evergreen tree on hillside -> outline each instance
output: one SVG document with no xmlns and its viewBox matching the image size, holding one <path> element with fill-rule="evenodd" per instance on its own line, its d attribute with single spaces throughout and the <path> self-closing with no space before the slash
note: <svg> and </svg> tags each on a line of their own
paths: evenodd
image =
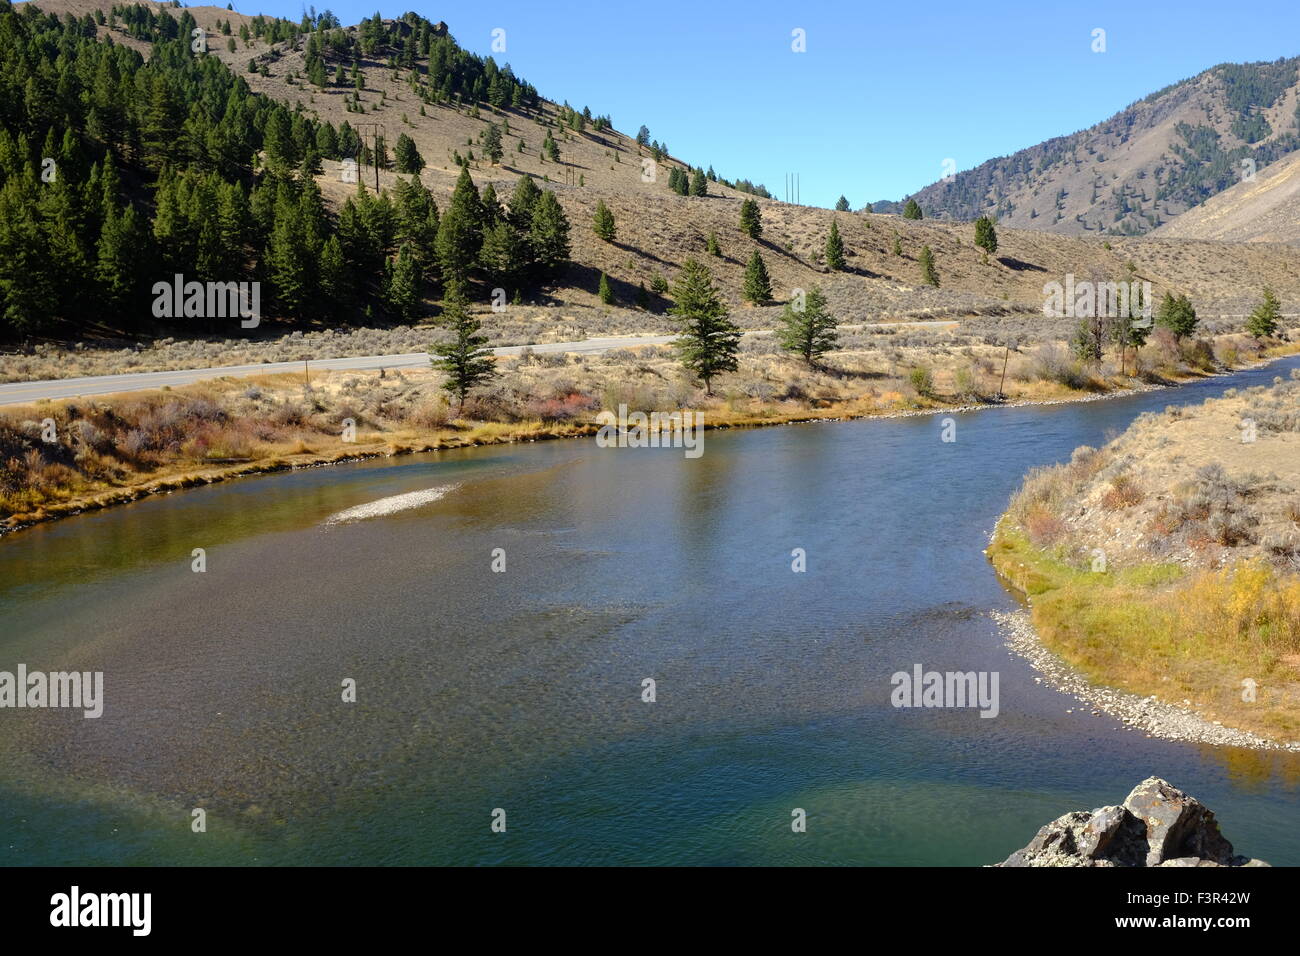
<svg viewBox="0 0 1300 956">
<path fill-rule="evenodd" d="M 996 254 L 998 243 L 994 221 L 986 216 L 981 216 L 974 224 L 975 235 L 974 242 L 977 247 L 983 249 L 987 255 Z"/>
<path fill-rule="evenodd" d="M 841 194 L 834 207 L 836 211 L 840 211 L 842 212 L 851 210 L 849 202 L 845 196 Z"/>
<path fill-rule="evenodd" d="M 613 304 L 614 300 L 613 292 L 606 275 L 602 272 L 600 275 L 598 285 L 598 296 L 602 304 L 608 305 Z"/>
<path fill-rule="evenodd" d="M 526 234 L 531 227 L 532 215 L 532 210 L 541 193 L 531 176 L 523 175 L 517 182 L 510 199 L 509 217 L 512 224 L 522 232 Z"/>
<path fill-rule="evenodd" d="M 933 254 L 928 244 L 923 246 L 918 259 L 921 273 L 922 281 L 927 284 L 937 288 L 940 284 Z"/>
<path fill-rule="evenodd" d="M 1258 340 L 1274 336 L 1279 328 L 1281 316 L 1279 299 L 1270 287 L 1264 286 L 1262 301 L 1251 313 L 1246 323 L 1246 331 Z"/>
<path fill-rule="evenodd" d="M 825 259 L 827 267 L 834 271 L 843 271 L 846 267 L 843 242 L 836 223 L 833 219 L 825 246 Z"/>
<path fill-rule="evenodd" d="M 462 167 L 447 212 L 441 217 L 436 242 L 436 249 L 444 281 L 464 281 L 474 267 L 481 247 L 485 218 L 479 194 L 475 187 L 467 167 Z"/>
<path fill-rule="evenodd" d="M 710 231 L 706 244 L 706 251 L 711 255 L 721 258 L 722 254 L 720 247 L 715 231 Z"/>
<path fill-rule="evenodd" d="M 790 302 L 786 304 L 781 319 L 782 327 L 777 335 L 783 348 L 802 356 L 809 365 L 815 364 L 821 356 L 835 348 L 838 343 L 837 320 L 829 311 L 826 298 L 817 286 L 806 292 L 803 310 L 796 310 Z"/>
<path fill-rule="evenodd" d="M 529 246 L 526 237 L 510 221 L 500 220 L 491 227 L 485 235 L 480 255 L 480 263 L 492 282 L 503 287 L 508 287 L 521 280 L 530 265 Z"/>
<path fill-rule="evenodd" d="M 707 181 L 703 170 L 696 168 L 690 177 L 689 192 L 691 196 L 703 197 L 708 195 L 707 186 Z"/>
<path fill-rule="evenodd" d="M 483 146 L 484 154 L 492 165 L 499 165 L 504 155 L 501 127 L 494 123 L 490 123 L 484 132 L 483 139 Z"/>
<path fill-rule="evenodd" d="M 602 200 L 598 200 L 593 219 L 593 228 L 596 236 L 607 242 L 614 242 L 616 234 L 615 220 L 612 213 Z"/>
<path fill-rule="evenodd" d="M 762 229 L 761 222 L 761 212 L 756 201 L 748 197 L 742 203 L 740 214 L 740 228 L 752 239 L 756 240 L 760 237 Z"/>
<path fill-rule="evenodd" d="M 923 212 L 919 204 L 915 199 L 909 198 L 904 207 L 903 214 L 903 218 L 911 220 L 919 220 L 923 219 Z"/>
<path fill-rule="evenodd" d="M 569 224 L 554 192 L 548 190 L 543 192 L 533 206 L 529 237 L 538 267 L 544 277 L 552 277 L 557 274 L 569 257 Z"/>
<path fill-rule="evenodd" d="M 392 314 L 405 321 L 410 321 L 418 317 L 422 296 L 421 266 L 410 244 L 402 244 L 396 258 L 390 262 L 385 285 L 385 305 Z"/>
<path fill-rule="evenodd" d="M 425 163 L 414 142 L 404 131 L 399 136 L 395 148 L 396 167 L 398 172 L 411 174 L 417 173 L 424 168 Z"/>
<path fill-rule="evenodd" d="M 771 300 L 772 294 L 770 278 L 760 254 L 756 248 L 753 253 L 746 267 L 743 284 L 745 299 L 755 305 L 762 306 Z"/>
<path fill-rule="evenodd" d="M 712 381 L 718 374 L 736 370 L 741 331 L 729 320 L 727 310 L 707 268 L 695 259 L 687 259 L 673 287 L 673 305 L 669 312 L 678 318 L 680 336 L 674 343 L 685 367 L 704 381 L 707 394 L 711 394 Z"/>
</svg>

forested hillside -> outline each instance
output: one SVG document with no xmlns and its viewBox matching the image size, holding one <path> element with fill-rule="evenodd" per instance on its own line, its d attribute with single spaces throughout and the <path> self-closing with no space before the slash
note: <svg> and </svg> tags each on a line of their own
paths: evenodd
<svg viewBox="0 0 1300 956">
<path fill-rule="evenodd" d="M 63 324 L 115 330 L 149 326 L 152 284 L 180 272 L 187 280 L 225 282 L 255 279 L 263 283 L 264 308 L 288 318 L 377 314 L 409 319 L 433 279 L 543 282 L 567 256 L 567 222 L 553 194 L 524 177 L 507 218 L 489 188 L 481 198 L 466 169 L 445 217 L 417 175 L 422 162 L 401 136 L 396 145 L 396 162 L 414 176 L 377 195 L 360 184 L 335 217 L 328 214 L 316 179 L 323 161 L 351 157 L 373 164 L 372 148 L 347 121 L 336 127 L 256 93 L 216 57 L 196 54 L 189 39 L 196 23 L 187 10 L 175 17 L 144 6 L 115 7 L 107 17 L 59 18 L 5 4 L 0 10 L 0 302 L 5 331 L 12 336 Z M 385 53 L 397 63 L 426 57 L 425 94 L 430 100 L 482 98 L 520 112 L 537 107 L 535 88 L 456 46 L 443 30 L 411 14 L 397 25 L 369 20 L 360 34 L 317 22 L 306 44 L 309 68 L 323 77 L 327 61 Z M 272 42 L 299 37 L 299 25 L 258 17 L 251 30 Z M 96 35 L 101 20 L 153 45 L 150 56 Z M 383 138 L 371 140 L 382 165 L 389 162 Z M 478 262 L 486 238 L 490 253 Z"/>
</svg>

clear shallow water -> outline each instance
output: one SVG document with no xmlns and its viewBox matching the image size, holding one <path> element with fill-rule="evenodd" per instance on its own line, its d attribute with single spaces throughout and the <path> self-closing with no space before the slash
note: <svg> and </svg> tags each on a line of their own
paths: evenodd
<svg viewBox="0 0 1300 956">
<path fill-rule="evenodd" d="M 708 433 L 700 459 L 669 449 L 598 449 L 591 440 L 460 451 L 253 478 L 145 501 L 36 528 L 0 540 L 0 668 L 104 670 L 106 711 L 99 721 L 60 711 L 0 711 L 0 863 L 638 863 L 972 865 L 998 861 L 1060 812 L 1115 802 L 1152 772 L 1206 800 L 1240 850 L 1280 864 L 1300 864 L 1300 758 L 1147 740 L 1039 685 L 1026 664 L 1008 654 L 986 612 L 1015 606 L 981 554 L 993 524 L 1024 472 L 1125 427 L 1139 411 L 1190 402 L 1300 366 L 1294 358 L 1264 369 L 1164 392 L 1088 404 L 991 410 L 957 416 L 957 443 L 939 442 L 940 416 Z M 920 662 L 928 669 L 1000 671 L 1001 714 L 991 721 L 970 710 L 900 710 L 889 707 L 890 675 Z M 207 808 L 208 833 L 190 833 L 190 808 Z M 793 807 L 808 811 L 808 833 L 789 831 Z M 191 573 L 191 549 L 207 549 L 207 573 Z M 507 810 L 508 833 L 490 832 L 491 811 Z M 806 549 L 808 573 L 790 572 L 794 547 Z M 642 678 L 657 680 L 658 702 L 641 702 Z M 357 704 L 340 701 L 342 679 L 357 681 Z M 490 572 L 494 548 L 506 551 L 506 573 Z M 336 518 L 382 500 L 373 517 Z"/>
</svg>

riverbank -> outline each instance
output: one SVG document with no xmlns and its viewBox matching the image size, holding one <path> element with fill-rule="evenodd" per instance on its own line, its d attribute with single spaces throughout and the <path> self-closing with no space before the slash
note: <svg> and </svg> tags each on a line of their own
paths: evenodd
<svg viewBox="0 0 1300 956">
<path fill-rule="evenodd" d="M 710 397 L 680 382 L 655 389 L 650 383 L 667 381 L 671 350 L 650 348 L 583 362 L 583 356 L 524 356 L 500 362 L 502 385 L 471 403 L 465 418 L 453 417 L 432 370 L 318 373 L 309 384 L 292 375 L 218 379 L 175 389 L 13 406 L 0 413 L 0 535 L 49 520 L 179 490 L 250 475 L 454 448 L 588 436 L 596 433 L 595 411 L 624 404 L 633 409 L 690 408 L 702 413 L 707 429 L 930 414 L 1019 405 L 1092 401 L 1166 386 L 1115 374 L 1112 368 L 1062 376 L 1051 355 L 1017 356 L 1003 386 L 988 356 L 957 356 L 961 364 L 938 362 L 939 356 L 897 355 L 891 361 L 911 370 L 898 376 L 866 369 L 871 359 L 848 354 L 840 367 L 809 371 L 785 356 L 745 356 L 740 374 L 753 382 L 800 374 L 814 379 L 816 387 L 787 386 L 783 395 L 762 387 Z M 1243 368 L 1300 349 L 1300 343 L 1282 343 L 1250 354 L 1238 335 L 1215 344 Z M 1196 367 L 1167 367 L 1162 380 L 1172 385 L 1219 373 Z M 996 399 L 992 381 L 1006 389 L 1003 400 Z"/>
<path fill-rule="evenodd" d="M 1078 448 L 1069 463 L 1032 471 L 994 531 L 987 554 L 1000 575 L 1028 599 L 1029 612 L 1001 619 L 1009 646 L 1029 660 L 1052 685 L 1153 736 L 1254 748 L 1300 750 L 1300 486 L 1299 381 L 1276 379 L 1274 386 L 1228 392 L 1199 406 L 1145 415 L 1103 449 Z"/>
</svg>

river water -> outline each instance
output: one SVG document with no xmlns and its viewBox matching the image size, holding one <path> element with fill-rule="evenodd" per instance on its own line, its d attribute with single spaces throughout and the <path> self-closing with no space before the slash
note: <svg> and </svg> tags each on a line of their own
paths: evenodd
<svg viewBox="0 0 1300 956">
<path fill-rule="evenodd" d="M 1208 803 L 1239 850 L 1281 864 L 1300 865 L 1300 757 L 1150 740 L 1036 682 L 1031 668 L 1006 650 L 988 612 L 1016 606 L 981 554 L 993 525 L 1024 473 L 1124 428 L 1140 411 L 1199 401 L 1234 385 L 1260 384 L 1300 364 L 1291 358 L 1265 368 L 1154 393 L 1084 404 L 995 409 L 956 415 L 956 442 L 940 441 L 943 415 L 707 433 L 699 459 L 672 449 L 601 449 L 590 439 L 453 451 L 235 480 L 32 528 L 0 539 L 0 669 L 103 671 L 105 705 L 99 720 L 66 710 L 0 710 L 0 863 L 761 864 L 976 865 L 999 861 L 1061 812 L 1119 802 L 1144 776 L 1159 774 Z M 924 669 L 998 672 L 1001 710 L 989 720 L 973 709 L 892 708 L 892 673 Z M 794 809 L 806 811 L 807 833 L 791 831 Z M 193 809 L 206 811 L 206 832 L 193 832 Z M 792 572 L 793 549 L 806 553 L 806 572 Z M 205 549 L 206 572 L 191 570 L 196 548 Z M 356 681 L 356 702 L 343 701 L 343 681 Z M 493 811 L 505 811 L 506 832 L 492 831 Z M 655 702 L 643 701 L 643 679 L 655 680 Z"/>
</svg>

